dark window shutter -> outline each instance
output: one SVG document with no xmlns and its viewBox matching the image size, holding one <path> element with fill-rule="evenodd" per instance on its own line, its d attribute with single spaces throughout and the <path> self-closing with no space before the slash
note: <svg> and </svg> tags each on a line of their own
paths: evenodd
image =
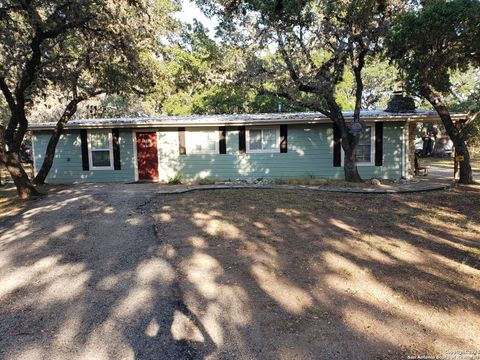
<svg viewBox="0 0 480 360">
<path fill-rule="evenodd" d="M 81 147 L 82 163 L 82 167 L 84 171 L 88 171 L 89 169 L 89 162 L 88 147 L 87 130 L 85 129 L 81 129 L 80 132 Z"/>
<path fill-rule="evenodd" d="M 288 126 L 286 125 L 280 125 L 280 153 L 287 153 L 288 145 Z"/>
<path fill-rule="evenodd" d="M 112 129 L 113 150 L 113 156 L 114 170 L 121 170 L 120 149 L 120 144 L 119 129 Z"/>
<path fill-rule="evenodd" d="M 246 153 L 246 133 L 245 126 L 240 126 L 239 129 L 239 152 L 242 154 Z"/>
<path fill-rule="evenodd" d="M 179 153 L 180 155 L 184 155 L 186 154 L 185 137 L 185 129 L 184 127 L 180 127 L 178 128 L 179 146 Z"/>
<path fill-rule="evenodd" d="M 335 124 L 333 124 L 333 166 L 336 167 L 340 167 L 341 165 L 341 135 L 339 127 Z"/>
<path fill-rule="evenodd" d="M 376 122 L 375 125 L 375 166 L 383 166 L 383 122 Z"/>
<path fill-rule="evenodd" d="M 219 153 L 222 154 L 226 154 L 226 127 L 219 127 Z"/>
</svg>

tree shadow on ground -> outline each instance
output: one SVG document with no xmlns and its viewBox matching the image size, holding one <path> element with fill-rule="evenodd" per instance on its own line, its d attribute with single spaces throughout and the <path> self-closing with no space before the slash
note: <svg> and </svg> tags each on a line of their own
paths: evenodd
<svg viewBox="0 0 480 360">
<path fill-rule="evenodd" d="M 199 322 L 183 303 L 178 293 L 179 288 L 173 267 L 159 253 L 160 244 L 155 236 L 151 219 L 145 209 L 154 188 L 149 185 L 96 185 L 89 184 L 66 188 L 59 187 L 46 198 L 35 201 L 20 215 L 2 220 L 0 227 L 0 319 L 0 358 L 90 358 L 101 359 L 124 358 L 153 359 L 201 359 L 214 351 L 215 346 Z M 202 340 L 199 344 L 172 333 L 171 328 L 179 314 L 201 330 Z"/>
<path fill-rule="evenodd" d="M 155 213 L 160 238 L 168 244 L 172 259 L 183 277 L 181 284 L 187 304 L 201 320 L 214 319 L 207 329 L 221 329 L 213 339 L 224 350 L 238 353 L 238 344 L 243 344 L 246 355 L 254 357 L 260 353 L 269 358 L 402 358 L 414 354 L 433 355 L 457 349 L 478 349 L 480 309 L 479 274 L 479 213 L 471 211 L 480 199 L 478 188 L 465 189 L 451 192 L 400 196 L 318 194 L 310 192 L 262 191 L 227 191 L 204 192 L 159 199 Z"/>
<path fill-rule="evenodd" d="M 304 191 L 250 190 L 210 191 L 171 196 L 154 196 L 153 184 L 127 185 L 95 185 L 88 184 L 65 188 L 59 187 L 47 198 L 34 202 L 19 215 L 1 221 L 0 232 L 0 358 L 70 358 L 201 359 L 205 358 L 338 359 L 404 359 L 406 355 L 441 353 L 450 350 L 477 347 L 480 319 L 479 290 L 479 214 L 471 211 L 480 200 L 478 189 L 417 195 L 397 196 L 327 194 Z"/>
</svg>

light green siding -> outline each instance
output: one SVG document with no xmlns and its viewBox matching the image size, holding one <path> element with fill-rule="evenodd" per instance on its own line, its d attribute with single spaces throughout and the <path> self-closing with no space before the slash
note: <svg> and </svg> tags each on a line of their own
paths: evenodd
<svg viewBox="0 0 480 360">
<path fill-rule="evenodd" d="M 177 128 L 146 129 L 145 131 L 158 131 L 159 175 L 161 181 L 167 181 L 179 173 L 183 179 L 211 178 L 222 179 L 233 179 L 245 177 L 303 177 L 308 176 L 343 179 L 343 167 L 333 167 L 333 130 L 330 124 L 288 125 L 288 153 L 270 153 L 240 154 L 238 150 L 238 128 L 227 128 L 227 154 L 197 155 L 179 155 L 179 144 Z M 80 132 L 72 130 L 63 135 L 58 145 L 54 164 L 47 180 L 53 182 L 96 181 L 120 181 L 127 182 L 135 180 L 133 129 L 120 130 L 121 158 L 122 171 L 108 170 L 83 171 L 81 161 Z M 363 178 L 401 178 L 403 122 L 384 122 L 384 166 L 359 166 L 359 172 Z M 34 140 L 36 166 L 40 166 L 50 134 L 46 132 L 36 132 Z"/>
<path fill-rule="evenodd" d="M 238 129 L 227 127 L 227 154 L 201 155 L 178 155 L 178 136 L 175 129 L 159 129 L 161 169 L 160 176 L 162 181 L 166 181 L 178 172 L 185 179 L 211 178 L 226 179 L 234 179 L 244 177 L 301 177 L 310 176 L 343 179 L 343 167 L 333 167 L 333 130 L 330 124 L 312 125 L 288 125 L 288 153 L 238 154 Z M 359 166 L 359 171 L 362 177 L 367 178 L 375 177 L 388 178 L 401 178 L 401 152 L 403 123 L 384 123 L 384 163 L 382 167 L 372 166 Z"/>
<path fill-rule="evenodd" d="M 80 130 L 70 130 L 65 132 L 61 137 L 57 146 L 54 163 L 47 178 L 47 182 L 52 183 L 93 182 L 129 182 L 135 180 L 133 145 L 132 130 L 120 130 L 120 142 L 121 170 L 97 170 L 83 171 L 82 166 L 80 134 Z M 47 131 L 34 132 L 34 145 L 35 165 L 37 172 L 42 164 L 46 149 L 51 133 Z"/>
</svg>

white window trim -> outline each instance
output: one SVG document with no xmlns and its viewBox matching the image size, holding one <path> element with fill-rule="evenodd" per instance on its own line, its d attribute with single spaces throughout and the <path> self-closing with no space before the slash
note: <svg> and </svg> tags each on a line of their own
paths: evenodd
<svg viewBox="0 0 480 360">
<path fill-rule="evenodd" d="M 89 129 L 87 138 L 88 146 L 89 166 L 89 170 L 114 170 L 113 157 L 113 143 L 112 132 L 108 130 L 90 130 Z M 107 132 L 109 143 L 109 148 L 105 148 L 95 149 L 92 151 L 104 151 L 108 150 L 109 152 L 110 162 L 110 166 L 93 166 L 92 152 L 91 141 L 91 134 L 97 132 Z"/>
<path fill-rule="evenodd" d="M 198 128 L 185 128 L 185 139 L 186 155 L 208 155 L 219 154 L 219 129 L 210 127 L 202 127 Z M 197 150 L 193 149 L 192 143 L 193 145 L 195 140 L 193 134 L 200 132 L 213 132 L 215 137 L 215 150 Z"/>
<path fill-rule="evenodd" d="M 256 127 L 247 128 L 246 131 L 246 152 L 249 153 L 280 153 L 280 127 L 278 126 L 268 126 L 258 127 L 254 126 Z M 275 129 L 276 135 L 276 148 L 274 149 L 250 149 L 250 130 L 262 130 L 269 129 L 267 130 L 273 129 L 271 128 Z M 262 134 L 262 141 L 263 139 L 263 132 Z"/>
<path fill-rule="evenodd" d="M 375 166 L 375 127 L 372 123 L 372 125 L 366 125 L 367 128 L 370 128 L 371 135 L 370 152 L 370 162 L 356 162 L 357 167 L 358 166 Z M 345 157 L 344 151 L 342 146 L 341 151 L 341 166 L 344 166 L 344 155 Z"/>
</svg>

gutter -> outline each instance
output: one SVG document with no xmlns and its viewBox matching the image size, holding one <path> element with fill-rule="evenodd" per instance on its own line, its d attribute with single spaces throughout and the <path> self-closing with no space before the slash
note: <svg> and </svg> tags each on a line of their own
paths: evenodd
<svg viewBox="0 0 480 360">
<path fill-rule="evenodd" d="M 193 119 L 189 120 L 169 120 L 145 122 L 136 122 L 132 120 L 131 122 L 113 119 L 109 122 L 98 118 L 98 125 L 93 118 L 90 123 L 75 123 L 75 119 L 71 124 L 66 123 L 65 130 L 78 129 L 124 128 L 161 128 L 191 127 L 222 126 L 232 127 L 239 126 L 274 125 L 285 124 L 319 124 L 323 123 L 332 124 L 331 120 L 325 117 L 312 118 L 308 119 L 291 119 L 251 120 L 242 120 L 222 121 L 218 120 L 206 121 L 197 120 Z M 408 122 L 412 121 L 421 122 L 431 122 L 440 120 L 439 116 L 435 114 L 407 114 L 403 116 L 399 114 L 390 116 L 364 116 L 363 119 L 367 122 Z M 55 121 L 46 123 L 30 123 L 28 129 L 32 131 L 53 130 L 56 125 Z M 465 114 L 452 114 L 452 119 L 457 121 L 465 118 Z M 353 116 L 346 116 L 345 120 L 349 122 L 353 121 Z"/>
</svg>

